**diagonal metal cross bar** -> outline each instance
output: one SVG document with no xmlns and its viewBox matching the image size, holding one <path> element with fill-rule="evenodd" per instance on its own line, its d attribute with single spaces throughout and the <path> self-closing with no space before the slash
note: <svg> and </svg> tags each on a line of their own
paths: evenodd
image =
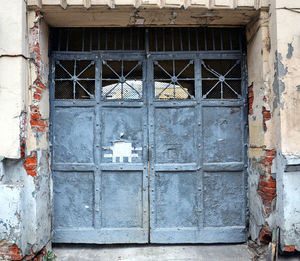
<svg viewBox="0 0 300 261">
<path fill-rule="evenodd" d="M 241 97 L 229 84 L 225 81 L 223 82 L 236 94 L 238 98 L 242 98 Z"/>
<path fill-rule="evenodd" d="M 125 85 L 126 84 L 139 95 L 139 98 L 141 98 L 141 95 L 140 94 L 134 87 L 127 83 L 127 81 L 125 81 Z"/>
<path fill-rule="evenodd" d="M 155 64 L 160 68 L 171 78 L 172 76 L 157 62 L 159 61 L 155 61 L 154 64 Z"/>
<path fill-rule="evenodd" d="M 76 81 L 77 84 L 91 97 L 89 98 L 94 98 L 94 95 L 92 94 L 88 91 L 86 89 L 79 81 Z"/>
<path fill-rule="evenodd" d="M 220 82 L 221 81 L 217 81 L 217 82 L 206 94 L 202 97 L 206 98 L 208 94 L 209 96 L 209 92 L 210 94 L 211 92 Z"/>
<path fill-rule="evenodd" d="M 220 74 L 205 64 L 203 60 L 202 63 L 202 64 L 206 70 L 210 72 L 214 75 L 218 77 L 220 76 Z"/>
<path fill-rule="evenodd" d="M 105 95 L 104 93 L 104 97 L 106 97 L 117 87 L 120 83 L 119 82 L 114 85 L 116 86 L 113 86 Z"/>
<path fill-rule="evenodd" d="M 192 99 L 195 97 L 192 95 L 187 91 L 185 89 L 177 80 L 176 84 L 178 84 L 183 91 Z"/>
<path fill-rule="evenodd" d="M 120 76 L 109 64 L 105 61 L 103 61 L 103 64 L 105 64 L 118 78 L 120 78 Z"/>
<path fill-rule="evenodd" d="M 178 78 L 192 63 L 193 65 L 193 60 L 189 60 L 191 61 L 180 71 L 176 77 Z"/>
<path fill-rule="evenodd" d="M 157 96 L 156 94 L 156 98 L 159 98 L 164 91 L 173 83 L 171 81 Z"/>
<path fill-rule="evenodd" d="M 64 67 L 58 60 L 57 63 L 72 79 L 73 75 L 71 75 L 71 73 L 66 69 Z"/>
<path fill-rule="evenodd" d="M 93 65 L 94 65 L 94 61 L 90 61 L 92 62 L 82 70 L 77 76 L 78 77 L 83 73 L 90 67 Z"/>
<path fill-rule="evenodd" d="M 223 75 L 226 76 L 240 63 L 240 60 L 237 60 L 235 64 L 228 70 L 230 71 L 228 71 Z"/>
<path fill-rule="evenodd" d="M 141 61 L 139 61 L 128 73 L 124 76 L 125 78 L 131 74 L 140 64 L 141 66 Z"/>
</svg>

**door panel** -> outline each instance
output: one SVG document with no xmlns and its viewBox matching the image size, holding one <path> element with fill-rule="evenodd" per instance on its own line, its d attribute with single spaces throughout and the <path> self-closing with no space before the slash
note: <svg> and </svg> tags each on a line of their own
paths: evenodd
<svg viewBox="0 0 300 261">
<path fill-rule="evenodd" d="M 53 179 L 54 181 L 53 185 L 54 191 L 54 226 L 59 229 L 66 229 L 70 228 L 74 229 L 87 228 L 93 228 L 94 224 L 94 208 L 93 204 L 94 198 L 94 191 L 93 187 L 94 181 L 94 176 L 93 172 L 75 172 L 59 171 L 55 171 Z M 83 190 L 86 193 L 82 193 Z M 60 211 L 63 209 L 65 211 Z"/>
<path fill-rule="evenodd" d="M 59 70 L 54 77 L 60 90 L 52 93 L 54 100 L 52 114 L 53 124 L 52 133 L 53 147 L 54 195 L 55 205 L 54 242 L 79 243 L 148 243 L 148 229 L 149 225 L 148 210 L 148 158 L 147 111 L 144 94 L 144 73 L 143 60 L 137 60 L 137 56 L 127 56 L 122 58 L 119 55 L 110 59 L 97 59 L 93 64 L 89 61 L 81 61 L 84 57 L 77 58 L 76 62 L 62 61 L 56 61 L 52 66 L 52 71 Z M 95 77 L 89 80 L 89 88 L 79 79 L 79 75 L 86 77 Z M 74 86 L 73 91 L 66 96 L 61 81 L 65 89 Z M 65 79 L 73 70 L 79 74 L 69 79 Z M 76 93 L 79 85 L 81 94 Z M 91 96 L 86 96 L 89 89 Z"/>
<path fill-rule="evenodd" d="M 198 226 L 198 202 L 196 193 L 197 189 L 197 173 L 177 172 L 156 172 L 155 183 L 155 210 L 155 221 L 154 223 L 156 228 L 192 228 Z"/>
<path fill-rule="evenodd" d="M 163 58 L 154 56 L 149 74 L 152 75 L 154 92 L 149 93 L 152 106 L 149 107 L 150 148 L 153 154 L 150 161 L 150 242 L 157 243 L 179 243 L 196 242 L 199 229 L 200 220 L 201 196 L 200 191 L 201 183 L 199 169 L 199 154 L 198 138 L 200 133 L 199 124 L 199 108 L 196 102 L 195 91 L 199 82 L 195 82 L 195 60 L 185 58 L 179 59 L 168 57 L 165 61 Z"/>
<path fill-rule="evenodd" d="M 137 172 L 128 171 L 124 172 L 116 172 L 102 171 L 101 197 L 102 221 L 101 223 L 103 228 L 143 228 L 143 172 Z"/>
<path fill-rule="evenodd" d="M 64 163 L 94 163 L 94 154 L 93 150 L 94 140 L 94 108 L 63 107 L 56 107 L 53 113 L 54 122 L 53 123 L 54 126 L 53 131 L 53 160 L 55 164 Z"/>
<path fill-rule="evenodd" d="M 86 56 L 78 54 L 66 61 L 66 55 L 53 57 L 52 65 L 51 114 L 52 167 L 54 186 L 54 242 L 71 243 L 97 243 L 101 244 L 122 243 L 195 243 L 240 242 L 246 241 L 246 194 L 245 145 L 246 136 L 245 125 L 246 119 L 244 102 L 245 91 L 242 87 L 242 73 L 239 54 L 235 54 L 225 59 L 222 54 L 187 54 L 181 53 L 144 55 L 132 53 L 106 53 L 96 56 L 92 54 Z"/>
<path fill-rule="evenodd" d="M 155 161 L 157 164 L 170 163 L 191 163 L 195 162 L 196 155 L 195 154 L 195 127 L 194 129 L 195 116 L 194 107 L 190 108 L 155 108 L 155 144 L 154 148 L 156 157 Z"/>
<path fill-rule="evenodd" d="M 242 120 L 242 109 L 239 107 L 217 107 L 203 107 L 203 121 L 204 157 L 204 163 L 231 162 L 243 162 L 243 149 Z"/>
<path fill-rule="evenodd" d="M 143 139 L 144 134 L 142 130 L 143 130 L 143 115 L 144 111 L 143 107 L 137 108 L 111 107 L 107 107 L 102 109 L 102 124 L 101 124 L 103 132 L 102 139 L 102 162 L 113 163 L 143 163 L 143 153 L 142 149 L 144 140 Z"/>
<path fill-rule="evenodd" d="M 243 173 L 239 172 L 205 172 L 204 175 L 203 185 L 204 187 L 204 196 L 203 200 L 204 204 L 204 227 L 226 227 L 243 226 L 244 222 L 244 213 L 243 185 Z"/>
</svg>

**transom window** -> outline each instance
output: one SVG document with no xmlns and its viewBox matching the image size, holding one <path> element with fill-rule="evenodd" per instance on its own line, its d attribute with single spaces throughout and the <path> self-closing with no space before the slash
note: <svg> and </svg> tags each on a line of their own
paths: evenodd
<svg viewBox="0 0 300 261">
<path fill-rule="evenodd" d="M 178 100 L 213 99 L 219 100 L 242 99 L 242 33 L 241 29 L 195 28 L 51 28 L 51 42 L 53 52 L 59 54 L 69 54 L 67 59 L 55 59 L 55 69 L 54 80 L 55 84 L 54 98 L 62 100 L 94 100 L 98 94 L 103 101 L 123 100 L 128 101 L 141 101 L 150 88 L 156 101 Z M 139 59 L 126 58 L 126 53 L 139 55 Z M 154 81 L 148 81 L 151 74 Z M 97 84 L 100 89 L 95 88 Z"/>
</svg>

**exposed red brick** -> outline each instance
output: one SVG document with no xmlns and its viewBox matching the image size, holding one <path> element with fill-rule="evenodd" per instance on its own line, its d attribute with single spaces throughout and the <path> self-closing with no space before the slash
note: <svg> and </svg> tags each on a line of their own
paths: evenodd
<svg viewBox="0 0 300 261">
<path fill-rule="evenodd" d="M 35 85 L 38 87 L 42 89 L 46 89 L 46 87 L 42 82 L 40 78 L 40 77 L 39 75 L 35 81 Z"/>
<path fill-rule="evenodd" d="M 40 119 L 41 118 L 41 114 L 39 113 L 31 113 L 31 119 L 34 119 L 32 120 L 36 119 Z"/>
<path fill-rule="evenodd" d="M 263 225 L 261 229 L 259 235 L 259 241 L 263 243 L 267 243 L 266 244 L 272 241 L 272 234 L 268 226 L 267 225 Z"/>
<path fill-rule="evenodd" d="M 42 66 L 41 55 L 40 51 L 39 38 L 40 30 L 39 23 L 36 23 L 34 27 L 30 31 L 30 36 L 29 47 L 31 56 L 33 57 L 37 72 L 37 76 L 34 82 L 35 88 L 33 94 L 33 100 L 35 101 L 35 105 L 30 107 L 30 124 L 31 128 L 37 132 L 48 132 L 48 120 L 42 119 L 41 114 L 39 108 L 39 102 L 41 99 L 43 91 L 46 89 L 46 84 L 42 82 L 41 72 Z M 39 16 L 38 12 L 35 16 Z"/>
<path fill-rule="evenodd" d="M 253 84 L 249 86 L 248 89 L 248 103 L 249 107 L 248 109 L 249 115 L 252 115 L 253 113 L 253 107 L 254 95 L 253 88 Z"/>
<path fill-rule="evenodd" d="M 44 120 L 40 120 L 36 119 L 37 120 L 30 120 L 30 124 L 33 126 L 47 126 L 47 124 Z"/>
<path fill-rule="evenodd" d="M 31 111 L 31 116 L 30 114 L 31 121 L 30 119 L 30 124 L 32 128 L 33 129 L 39 132 L 47 132 L 48 130 L 48 120 L 45 120 L 41 119 L 41 115 L 37 106 L 32 106 Z"/>
<path fill-rule="evenodd" d="M 259 183 L 259 187 L 260 186 L 267 188 L 276 188 L 276 182 L 275 180 L 269 181 L 267 181 L 267 182 L 262 179 L 261 179 Z M 263 176 L 260 177 L 263 178 Z"/>
<path fill-rule="evenodd" d="M 37 93 L 34 93 L 33 98 L 36 100 L 40 100 L 41 99 L 41 95 Z"/>
<path fill-rule="evenodd" d="M 294 245 L 288 245 L 290 246 L 286 246 L 284 247 L 284 251 L 289 252 L 295 252 L 296 249 Z"/>
<path fill-rule="evenodd" d="M 42 89 L 38 88 L 36 88 L 36 92 L 37 94 L 41 94 L 42 93 Z"/>
<path fill-rule="evenodd" d="M 263 118 L 263 125 L 264 131 L 267 131 L 266 121 L 270 119 L 271 119 L 271 112 L 268 110 L 263 106 L 262 110 Z"/>
<path fill-rule="evenodd" d="M 13 261 L 22 260 L 23 257 L 21 251 L 17 246 L 18 245 L 13 244 L 11 245 L 4 245 L 0 247 L 0 260 L 9 260 Z"/>
<path fill-rule="evenodd" d="M 276 151 L 274 150 L 265 150 L 266 152 L 266 156 L 271 156 L 275 157 L 276 155 Z"/>
<path fill-rule="evenodd" d="M 42 126 L 38 126 L 34 128 L 37 132 L 44 132 L 48 131 L 48 129 Z"/>
<path fill-rule="evenodd" d="M 30 111 L 31 109 L 31 113 L 39 113 L 39 109 L 38 106 L 31 106 Z"/>
<path fill-rule="evenodd" d="M 23 260 L 26 261 L 43 261 L 43 258 L 46 254 L 46 249 L 43 249 L 37 253 L 32 253 L 31 255 L 27 255 Z"/>
<path fill-rule="evenodd" d="M 263 204 L 265 208 L 265 213 L 267 214 L 271 213 L 272 209 L 272 203 L 273 201 L 276 197 L 276 181 L 271 175 L 271 169 L 273 162 L 274 159 L 276 155 L 276 151 L 272 149 L 268 149 L 266 150 L 265 151 L 265 156 L 262 160 L 261 163 L 262 167 L 265 171 L 260 177 L 260 178 L 257 190 L 258 195 L 260 195 Z"/>
<path fill-rule="evenodd" d="M 259 184 L 258 191 L 260 191 L 268 195 L 276 195 L 276 188 L 272 188 L 263 186 L 260 185 L 262 184 Z"/>
<path fill-rule="evenodd" d="M 21 148 L 20 146 L 21 150 L 21 154 L 20 152 L 21 158 L 23 158 L 25 157 L 25 153 L 26 143 L 24 136 L 21 140 Z"/>
<path fill-rule="evenodd" d="M 37 156 L 36 152 L 32 152 L 30 156 L 26 158 L 23 165 L 28 175 L 32 176 L 36 176 L 37 162 Z"/>
</svg>

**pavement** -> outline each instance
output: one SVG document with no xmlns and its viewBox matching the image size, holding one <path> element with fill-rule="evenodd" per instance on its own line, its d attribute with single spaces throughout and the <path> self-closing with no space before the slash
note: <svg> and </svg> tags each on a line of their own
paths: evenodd
<svg viewBox="0 0 300 261">
<path fill-rule="evenodd" d="M 256 258 L 254 251 L 249 248 L 246 244 L 235 244 L 193 245 L 106 245 L 62 244 L 53 245 L 53 252 L 57 257 L 55 261 L 125 261 L 205 261 L 245 261 L 266 260 L 265 257 Z M 300 256 L 296 257 L 280 257 L 278 261 L 300 261 Z"/>
</svg>

